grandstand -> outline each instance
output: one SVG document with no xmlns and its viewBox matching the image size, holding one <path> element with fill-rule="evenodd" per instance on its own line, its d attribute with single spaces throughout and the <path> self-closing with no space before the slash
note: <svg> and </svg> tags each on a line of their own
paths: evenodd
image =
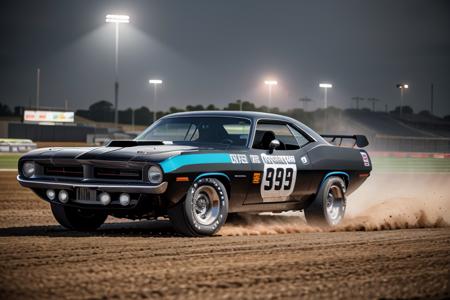
<svg viewBox="0 0 450 300">
<path fill-rule="evenodd" d="M 379 151 L 423 152 L 439 152 L 446 153 L 450 152 L 450 122 L 432 116 L 416 115 L 407 115 L 401 119 L 396 115 L 379 112 L 348 110 L 345 113 L 345 124 L 347 124 L 345 130 L 354 130 L 358 127 L 358 132 L 367 135 L 371 143 L 369 149 Z"/>
</svg>

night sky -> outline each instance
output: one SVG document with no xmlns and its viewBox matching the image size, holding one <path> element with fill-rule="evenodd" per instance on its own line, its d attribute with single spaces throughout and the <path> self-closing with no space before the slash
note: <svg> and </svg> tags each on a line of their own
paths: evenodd
<svg viewBox="0 0 450 300">
<path fill-rule="evenodd" d="M 317 85 L 325 80 L 335 85 L 328 93 L 329 105 L 351 108 L 353 96 L 381 98 L 380 109 L 386 104 L 392 109 L 399 104 L 400 94 L 395 84 L 401 82 L 409 83 L 410 88 L 405 95 L 405 102 L 418 111 L 430 108 L 430 83 L 435 85 L 435 113 L 442 116 L 450 113 L 450 1 L 312 1 L 214 0 L 104 1 L 81 0 L 73 1 L 16 1 L 1 1 L 0 8 L 0 102 L 12 105 L 27 105 L 35 99 L 35 68 L 41 68 L 41 106 L 63 106 L 65 98 L 69 100 L 71 108 L 86 108 L 94 102 L 103 99 L 113 102 L 114 62 L 114 25 L 104 23 L 105 15 L 111 13 L 131 15 L 131 23 L 120 27 L 119 71 L 120 75 L 120 108 L 151 106 L 152 92 L 147 80 L 153 76 L 165 81 L 159 93 L 159 109 L 166 109 L 170 106 L 184 107 L 189 104 L 214 104 L 220 107 L 236 99 L 248 100 L 260 105 L 266 105 L 268 92 L 262 81 L 267 78 L 276 78 L 280 83 L 274 90 L 274 100 L 281 109 L 299 107 L 298 98 L 307 96 L 315 100 L 311 109 L 323 104 L 323 93 Z"/>
</svg>

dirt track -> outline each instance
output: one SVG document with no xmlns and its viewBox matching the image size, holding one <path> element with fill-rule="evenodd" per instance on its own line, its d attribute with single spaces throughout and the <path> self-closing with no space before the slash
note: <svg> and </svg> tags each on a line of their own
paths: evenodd
<svg viewBox="0 0 450 300">
<path fill-rule="evenodd" d="M 337 232 L 320 232 L 301 223 L 291 223 L 292 217 L 282 219 L 268 216 L 256 219 L 257 226 L 241 223 L 228 226 L 222 231 L 223 235 L 240 235 L 195 239 L 175 237 L 167 221 L 107 224 L 96 234 L 85 234 L 69 232 L 55 225 L 46 203 L 38 200 L 27 190 L 19 189 L 12 173 L 0 172 L 0 299 L 33 298 L 37 299 L 58 298 L 86 299 L 111 298 L 133 299 L 162 297 L 192 299 L 221 298 L 406 298 L 414 297 L 439 298 L 450 297 L 450 228 L 445 226 L 447 210 L 441 217 L 431 216 L 424 209 L 414 224 L 409 215 L 394 222 L 381 217 L 361 220 L 365 214 L 356 214 L 351 223 Z M 440 226 L 445 227 L 375 231 L 345 231 L 378 229 L 389 228 Z M 281 234 L 246 236 L 241 234 L 261 234 L 279 232 L 296 232 L 291 234 Z M 374 226 L 378 219 L 384 219 L 384 226 Z M 388 216 L 395 218 L 395 212 L 389 211 Z M 446 174 L 442 182 L 450 183 Z M 354 212 L 363 211 L 360 207 L 355 207 Z M 448 204 L 448 197 L 443 202 Z"/>
</svg>

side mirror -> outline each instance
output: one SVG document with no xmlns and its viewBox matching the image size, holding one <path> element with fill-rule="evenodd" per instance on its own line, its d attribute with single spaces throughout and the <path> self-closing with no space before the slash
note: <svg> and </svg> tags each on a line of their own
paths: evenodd
<svg viewBox="0 0 450 300">
<path fill-rule="evenodd" d="M 272 152 L 276 149 L 280 147 L 281 144 L 279 140 L 275 139 L 271 141 L 269 145 L 269 149 L 271 153 Z"/>
</svg>

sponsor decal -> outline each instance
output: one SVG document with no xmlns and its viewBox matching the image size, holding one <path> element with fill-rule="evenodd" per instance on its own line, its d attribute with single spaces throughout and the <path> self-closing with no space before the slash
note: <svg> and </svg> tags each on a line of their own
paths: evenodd
<svg viewBox="0 0 450 300">
<path fill-rule="evenodd" d="M 306 155 L 301 157 L 301 162 L 305 165 L 309 164 L 309 161 L 307 156 Z"/>
<path fill-rule="evenodd" d="M 369 157 L 368 157 L 367 153 L 361 151 L 360 154 L 361 154 L 364 165 L 364 166 L 369 167 L 370 165 Z"/>
<path fill-rule="evenodd" d="M 261 183 L 260 191 L 264 202 L 271 202 L 288 200 L 294 189 L 297 175 L 297 166 L 294 156 L 276 155 L 271 155 L 261 154 L 261 159 L 264 164 L 264 170 Z"/>
<path fill-rule="evenodd" d="M 232 163 L 235 164 L 248 164 L 248 160 L 247 155 L 243 154 L 230 154 L 230 158 Z"/>
<path fill-rule="evenodd" d="M 250 158 L 251 162 L 257 164 L 261 163 L 260 157 L 257 155 L 250 155 Z"/>
</svg>

